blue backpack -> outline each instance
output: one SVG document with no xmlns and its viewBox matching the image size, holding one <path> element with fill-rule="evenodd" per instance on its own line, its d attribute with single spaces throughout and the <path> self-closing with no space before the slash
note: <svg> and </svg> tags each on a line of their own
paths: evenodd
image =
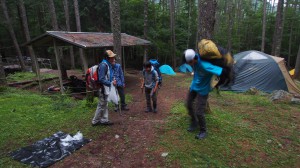
<svg viewBox="0 0 300 168">
<path fill-rule="evenodd" d="M 158 84 L 161 85 L 162 85 L 162 77 L 161 73 L 159 69 L 160 63 L 155 59 L 150 59 L 149 61 L 154 68 L 154 70 L 156 70 L 158 74 L 159 79 Z M 153 75 L 155 75 L 154 72 Z"/>
</svg>

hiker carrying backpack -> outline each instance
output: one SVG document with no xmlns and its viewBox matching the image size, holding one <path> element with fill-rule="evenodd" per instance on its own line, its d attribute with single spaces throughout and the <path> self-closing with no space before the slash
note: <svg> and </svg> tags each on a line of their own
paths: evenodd
<svg viewBox="0 0 300 168">
<path fill-rule="evenodd" d="M 155 59 L 150 59 L 149 61 L 154 68 L 154 71 L 155 69 L 158 74 L 159 79 L 158 84 L 160 87 L 162 84 L 162 77 L 161 73 L 159 69 L 160 63 Z M 154 73 L 153 75 L 155 75 Z"/>
<path fill-rule="evenodd" d="M 102 85 L 98 82 L 98 65 L 95 65 L 89 68 L 88 69 L 85 76 L 86 86 L 87 89 L 90 90 L 96 91 L 100 89 Z"/>
</svg>

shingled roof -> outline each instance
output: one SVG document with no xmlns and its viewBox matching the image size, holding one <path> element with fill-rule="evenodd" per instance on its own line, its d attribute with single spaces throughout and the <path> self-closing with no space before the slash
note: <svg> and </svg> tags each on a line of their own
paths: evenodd
<svg viewBox="0 0 300 168">
<path fill-rule="evenodd" d="M 52 46 L 53 44 L 53 39 L 54 37 L 57 41 L 57 45 L 60 46 L 66 46 L 73 45 L 77 46 L 81 48 L 91 48 L 108 47 L 113 46 L 113 34 L 111 33 L 89 32 L 77 32 L 55 31 L 46 31 L 46 33 L 40 36 L 33 39 L 29 42 L 24 45 L 31 45 L 36 47 L 47 46 Z M 124 46 L 146 45 L 150 45 L 151 43 L 152 42 L 133 36 L 129 35 L 125 33 L 121 33 L 121 45 Z"/>
</svg>

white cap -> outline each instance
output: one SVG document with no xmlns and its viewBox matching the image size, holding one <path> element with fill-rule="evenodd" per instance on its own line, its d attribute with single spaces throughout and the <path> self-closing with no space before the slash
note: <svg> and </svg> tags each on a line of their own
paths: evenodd
<svg viewBox="0 0 300 168">
<path fill-rule="evenodd" d="M 194 58 L 196 54 L 194 50 L 192 49 L 187 49 L 186 51 L 185 49 L 184 55 L 185 53 L 185 58 L 186 62 L 189 62 L 194 59 Z"/>
</svg>

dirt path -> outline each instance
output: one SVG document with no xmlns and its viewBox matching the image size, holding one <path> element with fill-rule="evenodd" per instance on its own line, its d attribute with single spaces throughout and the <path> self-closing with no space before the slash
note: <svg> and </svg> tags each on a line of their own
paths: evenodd
<svg viewBox="0 0 300 168">
<path fill-rule="evenodd" d="M 120 116 L 114 112 L 110 112 L 110 119 L 115 123 L 112 127 L 108 127 L 108 131 L 102 134 L 97 138 L 60 162 L 56 163 L 51 167 L 167 167 L 166 163 L 161 155 L 162 152 L 167 152 L 162 149 L 152 148 L 159 143 L 159 137 L 164 131 L 164 126 L 166 118 L 169 114 L 171 107 L 176 101 L 184 98 L 186 93 L 175 84 L 181 79 L 178 76 L 173 78 L 167 77 L 170 80 L 164 80 L 163 86 L 159 91 L 158 99 L 160 103 L 158 105 L 158 114 L 144 112 L 146 104 L 144 95 L 139 88 L 139 84 L 135 81 L 139 81 L 137 75 L 128 75 L 126 78 L 127 87 L 126 92 L 132 95 L 133 99 L 132 103 L 128 105 L 131 111 L 125 112 Z M 176 164 L 171 166 L 174 167 L 180 167 Z"/>
</svg>

